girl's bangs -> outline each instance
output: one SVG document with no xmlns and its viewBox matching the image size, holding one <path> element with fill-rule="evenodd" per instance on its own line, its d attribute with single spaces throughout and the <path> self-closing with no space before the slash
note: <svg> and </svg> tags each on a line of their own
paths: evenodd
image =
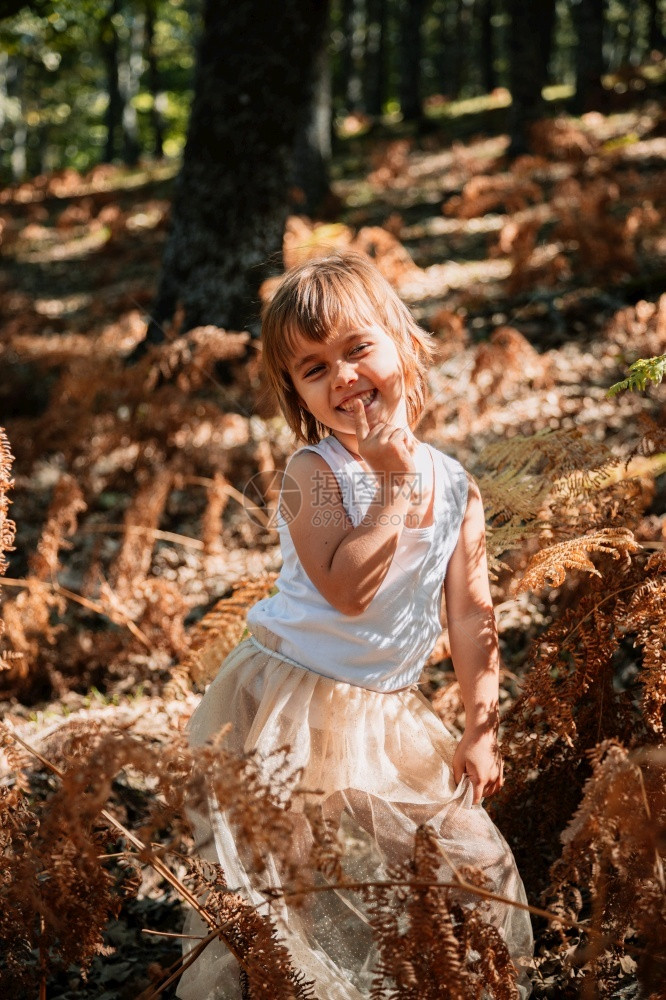
<svg viewBox="0 0 666 1000">
<path fill-rule="evenodd" d="M 298 289 L 300 293 L 282 327 L 282 336 L 279 343 L 280 362 L 286 370 L 299 347 L 298 340 L 302 338 L 318 343 L 325 343 L 343 323 L 347 327 L 371 325 L 377 321 L 377 305 L 370 301 L 365 288 L 350 288 L 347 281 L 337 279 L 338 275 L 329 275 L 326 283 L 317 281 Z"/>
</svg>

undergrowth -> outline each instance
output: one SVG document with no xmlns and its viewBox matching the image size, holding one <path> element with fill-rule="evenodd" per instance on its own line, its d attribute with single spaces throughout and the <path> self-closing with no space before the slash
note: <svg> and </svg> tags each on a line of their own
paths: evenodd
<svg viewBox="0 0 666 1000">
<path fill-rule="evenodd" d="M 428 827 L 420 829 L 411 859 L 390 871 L 384 884 L 348 884 L 338 837 L 286 767 L 287 752 L 273 763 L 281 782 L 267 782 L 265 762 L 229 755 L 223 742 L 193 751 L 181 732 L 194 690 L 201 691 L 242 635 L 247 609 L 272 589 L 278 564 L 270 518 L 277 491 L 270 472 L 282 468 L 293 445 L 264 386 L 259 351 L 249 335 L 207 327 L 182 332 L 177 317 L 166 341 L 129 369 L 122 360 L 145 329 L 140 310 L 151 294 L 122 268 L 158 253 L 167 206 L 98 205 L 89 184 L 79 204 L 71 176 L 59 232 L 83 235 L 104 210 L 109 239 L 95 266 L 103 267 L 108 292 L 77 313 L 0 287 L 8 318 L 0 338 L 0 354 L 16 372 L 7 429 L 0 437 L 0 571 L 3 587 L 0 690 L 12 717 L 2 730 L 3 771 L 0 786 L 0 985 L 4 996 L 44 995 L 54 975 L 106 953 L 105 931 L 149 870 L 202 919 L 206 932 L 197 949 L 219 936 L 238 958 L 248 995 L 273 999 L 314 996 L 279 939 L 269 905 L 255 907 L 227 885 L 221 869 L 192 857 L 188 813 L 214 791 L 260 872 L 268 850 L 284 867 L 283 891 L 303 903 L 326 882 L 359 894 L 378 948 L 374 999 L 516 997 L 508 953 L 484 915 L 484 878 L 474 870 L 456 871 L 447 883 Z M 284 234 L 287 265 L 332 244 L 366 251 L 434 332 L 437 351 L 422 436 L 461 457 L 477 476 L 485 502 L 494 592 L 508 662 L 502 673 L 502 733 L 508 781 L 490 811 L 514 850 L 533 911 L 538 946 L 533 971 L 536 997 L 605 998 L 635 979 L 646 999 L 662 997 L 666 971 L 665 839 L 666 573 L 663 513 L 664 409 L 659 396 L 605 395 L 630 364 L 626 389 L 659 382 L 666 341 L 666 298 L 630 293 L 657 270 L 664 188 L 652 162 L 650 113 L 641 116 L 636 144 L 645 144 L 643 166 L 628 144 L 613 146 L 612 125 L 560 120 L 537 128 L 535 155 L 507 165 L 498 146 L 490 163 L 483 143 L 452 147 L 438 168 L 408 139 L 379 151 L 365 181 L 388 208 L 384 226 L 351 211 L 333 226 L 294 217 Z M 18 265 L 37 252 L 51 209 L 25 187 L 5 195 L 7 246 Z M 417 266 L 410 248 L 443 230 L 451 240 L 485 240 L 487 279 L 464 284 L 460 265 Z M 108 711 L 103 719 L 58 720 L 31 751 L 29 710 L 95 688 Z M 426 670 L 424 689 L 446 723 L 460 725 L 461 705 L 444 632 Z M 173 712 L 158 732 L 114 723 L 113 708 L 138 687 Z M 438 222 L 408 225 L 400 215 L 411 184 L 440 182 L 448 170 Z M 310 854 L 295 864 L 290 845 L 296 814 L 306 815 L 313 834 Z M 141 1000 L 169 991 L 182 967 L 156 971 Z M 251 479 L 262 484 L 264 502 L 245 512 L 243 490 Z M 28 377 L 40 409 L 27 413 L 20 397 Z M 155 223 L 137 247 L 137 216 Z M 480 904 L 472 911 L 461 903 L 471 893 Z"/>
</svg>

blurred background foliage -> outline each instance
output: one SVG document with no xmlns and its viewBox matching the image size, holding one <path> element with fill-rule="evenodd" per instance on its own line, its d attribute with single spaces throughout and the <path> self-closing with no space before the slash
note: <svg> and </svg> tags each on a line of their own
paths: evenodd
<svg viewBox="0 0 666 1000">
<path fill-rule="evenodd" d="M 39 0 L 24 5 L 20 0 L 0 2 L 0 181 L 8 183 L 71 167 L 83 173 L 101 162 L 121 162 L 133 167 L 141 160 L 178 158 L 184 146 L 192 93 L 197 41 L 202 31 L 203 0 Z M 452 112 L 451 102 L 493 95 L 495 104 L 507 103 L 515 45 L 513 25 L 519 25 L 521 0 L 336 0 L 330 5 L 328 39 L 333 118 L 340 133 L 350 112 L 388 120 L 437 118 Z M 538 4 L 540 44 L 546 55 L 546 97 L 573 98 L 585 34 L 576 28 L 581 12 L 602 21 L 605 86 L 612 94 L 644 89 L 663 75 L 663 3 L 659 0 L 545 0 Z"/>
</svg>

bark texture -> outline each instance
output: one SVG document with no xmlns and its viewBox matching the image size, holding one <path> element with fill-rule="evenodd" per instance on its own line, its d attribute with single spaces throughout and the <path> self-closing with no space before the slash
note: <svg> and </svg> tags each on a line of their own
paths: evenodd
<svg viewBox="0 0 666 1000">
<path fill-rule="evenodd" d="M 606 97 L 601 78 L 606 69 L 603 53 L 603 40 L 605 0 L 581 0 L 572 10 L 577 37 L 576 56 L 576 91 L 574 110 L 578 113 L 594 110 L 603 110 L 606 105 Z"/>
<path fill-rule="evenodd" d="M 538 4 L 531 0 L 510 0 L 511 22 L 509 38 L 509 74 L 512 102 L 509 118 L 510 143 L 509 156 L 516 156 L 529 151 L 529 128 L 544 112 L 542 89 L 546 82 L 552 41 L 555 6 L 555 0 L 542 0 Z"/>
<path fill-rule="evenodd" d="M 221 4 L 216 0 L 205 0 L 203 29 L 198 51 L 193 100 L 182 167 L 175 186 L 171 228 L 164 255 L 159 291 L 147 339 L 154 342 L 163 339 L 161 325 L 170 318 L 179 302 L 184 306 L 185 329 L 210 323 L 226 329 L 252 328 L 258 309 L 258 288 L 266 273 L 268 259 L 278 260 L 287 210 L 287 187 L 297 128 L 310 101 L 316 59 L 326 18 L 325 0 L 256 0 L 251 4 Z"/>
<path fill-rule="evenodd" d="M 495 46 L 492 19 L 494 12 L 494 0 L 481 0 L 479 8 L 480 34 L 481 61 L 482 83 L 485 92 L 490 93 L 497 87 L 497 77 L 495 67 Z"/>
<path fill-rule="evenodd" d="M 400 100 L 403 119 L 407 121 L 418 121 L 422 115 L 421 94 L 421 66 L 422 44 L 421 28 L 425 7 L 425 0 L 405 0 L 401 28 L 401 61 Z"/>
<path fill-rule="evenodd" d="M 327 46 L 322 45 L 315 61 L 314 84 L 310 103 L 298 129 L 295 147 L 293 177 L 293 184 L 303 198 L 299 211 L 311 216 L 315 214 L 330 191 L 329 176 L 331 156 L 331 134 L 332 124 L 330 67 Z"/>
<path fill-rule="evenodd" d="M 367 7 L 367 35 L 365 61 L 365 79 L 366 109 L 369 114 L 377 117 L 382 114 L 386 88 L 386 43 L 388 8 L 387 0 L 368 0 Z"/>
<path fill-rule="evenodd" d="M 152 99 L 152 103 L 150 113 L 153 132 L 153 155 L 157 158 L 163 157 L 164 131 L 164 123 L 162 115 L 162 109 L 166 97 L 161 93 L 159 66 L 155 42 L 155 26 L 156 0 L 146 0 L 145 9 L 144 59 L 147 69 L 147 80 Z"/>
<path fill-rule="evenodd" d="M 121 9 L 120 0 L 113 0 L 107 13 L 100 23 L 100 46 L 106 73 L 106 82 L 108 101 L 105 115 L 106 137 L 103 162 L 113 162 L 119 150 L 118 133 L 121 126 L 123 114 L 123 100 L 119 78 L 119 68 L 120 50 L 119 41 L 114 20 L 120 13 Z"/>
</svg>

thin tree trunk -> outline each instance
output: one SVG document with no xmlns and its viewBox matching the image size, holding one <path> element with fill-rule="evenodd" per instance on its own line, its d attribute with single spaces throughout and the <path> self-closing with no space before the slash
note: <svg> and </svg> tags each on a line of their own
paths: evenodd
<svg viewBox="0 0 666 1000">
<path fill-rule="evenodd" d="M 114 160 L 118 151 L 118 133 L 122 121 L 123 111 L 122 95 L 119 84 L 119 41 L 113 19 L 120 11 L 120 0 L 112 0 L 109 10 L 103 18 L 100 27 L 100 46 L 106 74 L 108 101 L 105 115 L 106 137 L 104 156 L 104 162 L 110 162 Z"/>
<path fill-rule="evenodd" d="M 455 99 L 459 92 L 459 62 L 456 55 L 457 9 L 458 0 L 441 0 L 439 11 L 437 29 L 438 48 L 437 59 L 439 86 L 441 93 L 451 99 Z"/>
<path fill-rule="evenodd" d="M 257 0 L 252 4 L 221 5 L 217 0 L 205 0 L 203 33 L 199 43 L 193 100 L 182 167 L 175 186 L 171 229 L 165 250 L 158 296 L 147 338 L 152 341 L 162 340 L 161 324 L 170 318 L 178 301 L 183 304 L 185 330 L 205 323 L 228 329 L 252 328 L 258 310 L 257 291 L 272 261 L 280 257 L 287 206 L 287 186 L 298 122 L 311 100 L 315 62 L 326 19 L 325 0 Z"/>
<path fill-rule="evenodd" d="M 545 47 L 549 38 L 552 42 L 552 32 L 543 34 L 542 23 L 547 16 L 552 22 L 555 0 L 544 0 L 538 4 L 531 0 L 510 0 L 511 24 L 509 39 L 510 85 L 512 103 L 509 118 L 510 144 L 509 155 L 516 156 L 529 151 L 529 134 L 531 125 L 544 114 L 542 90 L 545 83 L 550 52 Z"/>
<path fill-rule="evenodd" d="M 472 9 L 462 0 L 456 0 L 456 13 L 453 55 L 455 69 L 456 93 L 459 97 L 470 81 L 470 74 L 469 69 L 473 58 L 470 51 L 470 41 L 472 25 Z"/>
<path fill-rule="evenodd" d="M 636 64 L 637 16 L 636 5 L 633 1 L 625 6 L 627 25 L 628 28 L 626 46 L 626 63 L 632 65 Z"/>
<path fill-rule="evenodd" d="M 293 184 L 302 193 L 303 199 L 301 209 L 305 214 L 314 215 L 330 190 L 329 173 L 331 157 L 331 131 L 332 125 L 330 64 L 327 44 L 322 44 L 315 61 L 315 81 L 310 104 L 298 130 L 295 146 L 293 176 Z"/>
<path fill-rule="evenodd" d="M 402 23 L 401 40 L 401 66 L 400 99 L 403 121 L 419 121 L 422 115 L 421 92 L 421 65 L 422 43 L 421 29 L 425 5 L 425 0 L 405 0 Z"/>
<path fill-rule="evenodd" d="M 354 0 L 341 0 L 340 23 L 340 31 L 342 39 L 338 68 L 336 93 L 340 98 L 343 107 L 348 110 L 348 99 L 349 81 L 353 71 L 353 56 L 352 58 Z"/>
<path fill-rule="evenodd" d="M 660 9 L 660 4 L 659 0 L 647 0 L 648 6 L 648 46 L 650 52 L 656 51 L 663 53 L 666 51 L 666 41 L 663 29 L 663 15 Z"/>
<path fill-rule="evenodd" d="M 164 154 L 164 124 L 162 114 L 164 109 L 165 97 L 160 88 L 160 79 L 157 55 L 155 44 L 155 0 L 146 0 L 145 11 L 144 59 L 147 68 L 148 88 L 152 98 L 150 117 L 153 133 L 153 155 L 157 158 L 162 158 Z"/>
<path fill-rule="evenodd" d="M 10 166 L 12 178 L 15 182 L 23 180 L 27 173 L 27 148 L 28 132 L 24 107 L 24 59 L 18 52 L 16 55 L 8 58 L 6 83 L 7 93 L 9 97 L 16 99 L 19 112 L 14 122 L 13 129 L 12 145 L 10 155 Z"/>
<path fill-rule="evenodd" d="M 119 68 L 119 84 L 122 96 L 123 107 L 122 118 L 123 146 L 123 161 L 131 167 L 137 163 L 140 153 L 140 144 L 137 114 L 133 101 L 138 92 L 143 68 L 143 45 L 144 23 L 143 12 L 130 14 L 131 22 L 127 59 L 121 61 Z"/>
<path fill-rule="evenodd" d="M 367 0 L 366 52 L 365 57 L 365 103 L 367 112 L 376 117 L 382 114 L 386 88 L 386 44 L 388 4 L 387 0 Z"/>
<path fill-rule="evenodd" d="M 345 91 L 345 103 L 348 110 L 363 110 L 363 92 L 362 69 L 364 57 L 364 47 L 366 27 L 365 18 L 365 0 L 352 0 L 347 9 L 347 49 Z"/>
<path fill-rule="evenodd" d="M 483 90 L 487 93 L 492 92 L 497 86 L 497 78 L 495 68 L 495 50 L 492 20 L 494 10 L 495 0 L 480 0 L 479 18 L 480 27 L 481 70 Z"/>
<path fill-rule="evenodd" d="M 603 110 L 606 106 L 606 96 L 601 79 L 605 69 L 603 52 L 604 0 L 580 0 L 579 4 L 572 8 L 577 37 L 576 54 L 576 93 L 574 103 L 574 111 L 579 114 L 591 110 Z"/>
<path fill-rule="evenodd" d="M 541 89 L 549 83 L 550 77 L 550 66 L 553 44 L 556 16 L 556 6 L 555 2 L 546 2 L 540 5 L 541 15 L 539 26 L 539 40 L 541 60 L 541 79 L 540 83 Z"/>
</svg>

